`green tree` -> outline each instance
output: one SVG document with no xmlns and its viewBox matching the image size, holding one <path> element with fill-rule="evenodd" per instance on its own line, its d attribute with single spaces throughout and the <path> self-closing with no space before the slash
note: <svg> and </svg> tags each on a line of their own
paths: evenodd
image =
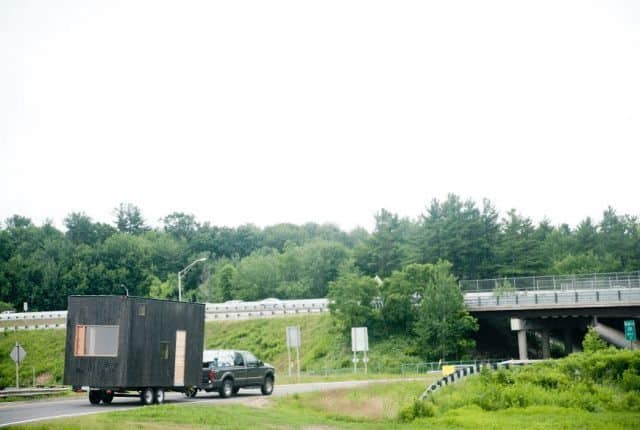
<svg viewBox="0 0 640 430">
<path fill-rule="evenodd" d="M 485 199 L 482 213 L 471 199 L 463 202 L 457 195 L 449 194 L 444 202 L 440 203 L 436 198 L 432 201 L 426 215 L 422 216 L 419 248 L 421 257 L 419 261 L 423 263 L 434 263 L 441 259 L 449 261 L 453 264 L 453 272 L 458 276 L 469 279 L 488 275 L 495 269 L 495 264 L 492 260 L 495 246 L 498 241 L 499 227 L 497 221 L 497 213 L 489 201 Z"/>
<path fill-rule="evenodd" d="M 549 265 L 545 261 L 544 257 L 541 253 L 541 238 L 536 236 L 536 230 L 529 218 L 522 217 L 512 209 L 502 223 L 502 236 L 497 252 L 501 265 L 498 272 L 500 276 L 527 276 L 540 274 Z"/>
<path fill-rule="evenodd" d="M 237 282 L 234 283 L 235 289 L 233 293 L 233 298 L 250 301 L 259 300 L 270 297 L 277 297 L 278 288 L 283 280 L 279 266 L 279 254 L 273 249 L 265 249 L 255 252 L 240 261 L 237 268 Z"/>
<path fill-rule="evenodd" d="M 173 212 L 173 213 L 163 218 L 164 231 L 176 239 L 180 239 L 191 240 L 195 235 L 199 227 L 194 215 L 182 213 L 183 212 Z"/>
<path fill-rule="evenodd" d="M 627 271 L 636 270 L 640 261 L 640 227 L 635 217 L 626 216 L 618 216 L 613 208 L 609 207 L 603 214 L 603 218 L 600 224 L 600 239 L 601 253 L 614 255 L 619 261 L 623 269 Z"/>
<path fill-rule="evenodd" d="M 431 281 L 433 272 L 432 265 L 426 264 L 411 264 L 406 266 L 400 271 L 394 272 L 390 277 L 385 279 L 381 287 L 381 297 L 382 301 L 381 316 L 385 331 L 388 333 L 407 333 L 411 331 L 416 320 L 418 319 L 419 309 L 417 305 L 423 297 L 427 284 Z"/>
<path fill-rule="evenodd" d="M 219 272 L 215 278 L 216 282 L 217 297 L 223 302 L 233 299 L 232 291 L 233 293 L 235 279 L 237 275 L 237 271 L 234 266 L 230 264 L 226 264 Z"/>
<path fill-rule="evenodd" d="M 162 299 L 175 299 L 178 297 L 177 286 L 177 275 L 174 276 L 176 280 L 171 279 L 163 282 L 155 276 L 151 276 L 149 279 L 150 286 L 149 289 L 149 296 L 153 298 Z"/>
<path fill-rule="evenodd" d="M 329 284 L 330 311 L 337 327 L 343 334 L 348 335 L 352 327 L 369 327 L 369 336 L 375 335 L 375 331 L 370 328 L 377 326 L 379 317 L 372 303 L 379 294 L 377 285 L 373 278 L 359 274 L 352 268 L 345 265 L 341 270 L 339 277 L 334 281 Z"/>
<path fill-rule="evenodd" d="M 90 277 L 89 294 L 123 294 L 126 286 L 130 295 L 144 297 L 148 295 L 150 284 L 150 260 L 148 243 L 143 237 L 128 234 L 118 233 L 109 238 L 97 248 L 96 259 L 90 270 Z"/>
<path fill-rule="evenodd" d="M 455 277 L 451 273 L 451 263 L 441 261 L 433 265 L 429 265 L 430 279 L 426 285 L 420 306 L 419 315 L 414 327 L 419 353 L 427 360 L 459 358 L 465 356 L 476 344 L 469 336 L 478 329 L 477 321 L 469 314 L 464 305 L 462 293 L 458 287 Z"/>
<path fill-rule="evenodd" d="M 597 227 L 593 223 L 590 217 L 588 217 L 581 221 L 576 230 L 574 236 L 574 245 L 572 251 L 573 254 L 595 253 L 600 251 L 598 245 L 598 240 L 599 242 Z"/>
<path fill-rule="evenodd" d="M 560 260 L 555 262 L 550 269 L 548 273 L 559 275 L 580 274 L 616 272 L 621 270 L 621 262 L 610 255 L 598 256 L 592 251 L 583 254 L 575 255 L 568 255 Z"/>
<path fill-rule="evenodd" d="M 405 228 L 408 224 L 404 220 L 400 220 L 396 214 L 393 214 L 385 209 L 383 209 L 375 215 L 376 225 L 374 232 L 364 243 L 356 248 L 355 253 L 356 264 L 361 271 L 372 276 L 377 275 L 381 277 L 388 277 L 394 270 L 398 270 L 402 267 L 402 263 L 407 260 L 407 242 L 405 232 Z"/>
<path fill-rule="evenodd" d="M 139 207 L 129 203 L 121 203 L 118 207 L 113 210 L 116 217 L 115 223 L 119 232 L 131 234 L 141 234 L 151 229 L 146 224 Z"/>
</svg>

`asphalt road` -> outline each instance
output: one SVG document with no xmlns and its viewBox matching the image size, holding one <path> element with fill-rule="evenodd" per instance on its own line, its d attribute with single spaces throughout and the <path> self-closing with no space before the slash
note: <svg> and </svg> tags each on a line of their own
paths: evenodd
<svg viewBox="0 0 640 430">
<path fill-rule="evenodd" d="M 45 420 L 78 416 L 90 414 L 127 410 L 142 407 L 139 398 L 133 397 L 115 397 L 111 405 L 90 405 L 87 393 L 77 398 L 10 402 L 0 404 L 0 427 Z M 219 397 L 217 393 L 199 392 L 197 397 L 192 399 L 187 398 L 180 393 L 166 392 L 165 404 L 174 404 L 205 403 L 209 405 L 221 406 L 233 404 L 248 404 L 262 397 L 259 389 L 248 389 L 239 391 L 237 396 L 225 399 Z M 280 396 L 305 392 L 357 387 L 373 383 L 386 382 L 383 380 L 373 380 L 369 381 L 351 381 L 281 385 L 276 385 L 272 396 Z"/>
</svg>

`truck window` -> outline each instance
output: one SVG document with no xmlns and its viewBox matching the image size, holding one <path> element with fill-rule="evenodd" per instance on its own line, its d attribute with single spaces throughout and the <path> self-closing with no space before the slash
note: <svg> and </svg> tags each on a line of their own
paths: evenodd
<svg viewBox="0 0 640 430">
<path fill-rule="evenodd" d="M 234 364 L 236 366 L 244 366 L 245 364 L 242 355 L 239 353 L 235 353 Z"/>
<path fill-rule="evenodd" d="M 245 357 L 247 366 L 257 366 L 258 360 L 253 354 L 249 352 L 245 352 Z"/>
<path fill-rule="evenodd" d="M 105 356 L 116 357 L 118 353 L 118 342 L 119 326 L 97 325 L 77 325 L 75 335 L 75 344 L 74 351 L 76 356 Z"/>
</svg>

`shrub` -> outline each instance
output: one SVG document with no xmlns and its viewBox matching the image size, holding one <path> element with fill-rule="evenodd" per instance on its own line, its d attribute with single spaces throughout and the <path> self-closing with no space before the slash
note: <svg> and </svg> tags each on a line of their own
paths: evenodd
<svg viewBox="0 0 640 430">
<path fill-rule="evenodd" d="M 625 390 L 630 391 L 640 391 L 640 376 L 635 368 L 628 368 L 623 372 L 622 377 L 622 386 Z"/>
<path fill-rule="evenodd" d="M 605 349 L 607 348 L 607 344 L 603 341 L 593 327 L 589 327 L 587 332 L 583 340 L 582 344 L 584 352 L 594 352 Z"/>
<path fill-rule="evenodd" d="M 435 414 L 435 408 L 433 404 L 426 401 L 419 400 L 415 400 L 413 403 L 400 410 L 398 418 L 401 422 L 408 422 L 412 421 L 417 418 L 428 417 L 433 417 Z"/>
</svg>

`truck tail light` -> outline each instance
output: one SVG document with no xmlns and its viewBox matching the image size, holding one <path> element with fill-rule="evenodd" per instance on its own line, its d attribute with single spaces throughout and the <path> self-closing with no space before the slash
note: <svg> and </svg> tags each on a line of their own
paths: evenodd
<svg viewBox="0 0 640 430">
<path fill-rule="evenodd" d="M 214 370 L 210 370 L 209 373 L 209 377 L 210 381 L 213 381 L 215 377 L 215 372 Z"/>
</svg>

